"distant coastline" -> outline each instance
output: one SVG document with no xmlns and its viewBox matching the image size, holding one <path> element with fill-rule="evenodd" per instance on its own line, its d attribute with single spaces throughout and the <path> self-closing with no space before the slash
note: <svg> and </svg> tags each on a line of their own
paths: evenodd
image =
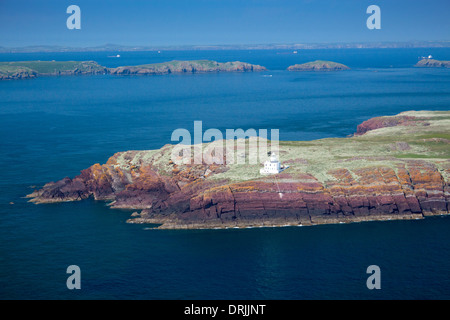
<svg viewBox="0 0 450 320">
<path fill-rule="evenodd" d="M 413 41 L 411 42 L 373 42 L 365 43 L 361 42 L 355 43 L 302 43 L 280 44 L 253 44 L 217 45 L 174 45 L 144 46 L 140 45 L 136 46 L 115 44 L 108 44 L 97 46 L 76 47 L 55 45 L 35 45 L 16 47 L 6 47 L 0 46 L 0 53 L 22 53 L 45 52 L 112 52 L 135 51 L 153 51 L 168 50 L 172 51 L 189 50 L 298 50 L 321 49 L 347 49 L 394 48 L 450 48 L 450 41 Z"/>
</svg>

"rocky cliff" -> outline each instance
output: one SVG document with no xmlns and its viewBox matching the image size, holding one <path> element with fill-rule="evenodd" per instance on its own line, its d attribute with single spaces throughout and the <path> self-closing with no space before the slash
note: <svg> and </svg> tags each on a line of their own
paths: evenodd
<svg viewBox="0 0 450 320">
<path fill-rule="evenodd" d="M 347 138 L 324 139 L 306 142 L 280 142 L 280 160 L 290 168 L 277 175 L 262 176 L 258 173 L 261 165 L 249 164 L 190 164 L 176 165 L 172 160 L 173 145 L 167 145 L 159 150 L 118 152 L 102 165 L 96 164 L 84 170 L 76 177 L 49 183 L 29 195 L 33 203 L 43 203 L 82 200 L 92 196 L 96 199 L 110 201 L 111 208 L 136 209 L 128 223 L 156 223 L 161 228 L 211 228 L 265 226 L 302 225 L 397 219 L 419 219 L 429 215 L 449 214 L 450 200 L 450 112 L 408 112 L 392 117 L 382 117 L 369 120 L 359 126 L 357 135 Z M 236 155 L 245 157 L 252 147 L 235 146 Z"/>
<path fill-rule="evenodd" d="M 351 69 L 347 66 L 339 63 L 329 61 L 325 61 L 317 60 L 316 61 L 300 64 L 296 64 L 288 67 L 287 70 L 290 71 L 339 71 L 347 70 Z"/>
</svg>

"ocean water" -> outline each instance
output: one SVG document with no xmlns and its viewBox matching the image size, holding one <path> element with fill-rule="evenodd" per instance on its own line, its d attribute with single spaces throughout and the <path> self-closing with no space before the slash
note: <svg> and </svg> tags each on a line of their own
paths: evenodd
<svg viewBox="0 0 450 320">
<path fill-rule="evenodd" d="M 203 128 L 232 129 L 279 129 L 281 140 L 309 140 L 330 137 L 344 137 L 355 132 L 357 124 L 374 116 L 391 115 L 408 110 L 450 110 L 450 71 L 446 69 L 412 69 L 419 56 L 431 54 L 437 59 L 450 60 L 450 49 L 388 49 L 306 50 L 296 54 L 286 51 L 189 51 L 155 52 L 120 52 L 121 58 L 109 58 L 116 52 L 0 54 L 0 61 L 21 60 L 94 60 L 108 67 L 187 59 L 237 60 L 264 65 L 270 70 L 262 73 L 236 73 L 152 76 L 97 76 L 43 77 L 31 80 L 0 82 L 0 263 L 0 299 L 435 299 L 450 299 L 450 217 L 437 217 L 414 221 L 394 221 L 303 227 L 214 230 L 152 230 L 143 225 L 125 224 L 131 211 L 109 209 L 104 202 L 91 200 L 81 202 L 39 205 L 28 203 L 24 196 L 32 191 L 32 187 L 75 175 L 95 163 L 104 163 L 116 152 L 128 150 L 157 149 L 170 142 L 172 130 L 183 127 L 193 132 L 193 120 L 203 120 Z M 291 73 L 284 70 L 290 65 L 315 59 L 333 60 L 349 65 L 352 71 L 333 73 Z M 81 290 L 68 290 L 66 269 L 70 264 L 81 267 Z M 367 290 L 368 265 L 378 265 L 381 270 L 381 290 Z"/>
</svg>

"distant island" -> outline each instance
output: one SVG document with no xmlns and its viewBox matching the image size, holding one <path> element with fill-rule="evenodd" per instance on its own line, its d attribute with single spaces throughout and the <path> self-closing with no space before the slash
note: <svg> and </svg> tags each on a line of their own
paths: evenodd
<svg viewBox="0 0 450 320">
<path fill-rule="evenodd" d="M 351 69 L 348 66 L 338 63 L 330 61 L 329 61 L 318 60 L 310 62 L 301 64 L 296 64 L 288 67 L 287 70 L 292 71 L 340 71 L 347 70 Z"/>
<path fill-rule="evenodd" d="M 108 68 L 104 67 L 93 61 L 19 61 L 15 62 L 0 62 L 0 80 L 7 80 L 22 79 L 35 78 L 39 76 L 77 75 L 82 74 L 104 74 L 108 73 Z"/>
<path fill-rule="evenodd" d="M 108 201 L 111 208 L 136 210 L 131 216 L 128 223 L 150 223 L 164 229 L 227 228 L 273 226 L 298 226 L 365 221 L 404 219 L 420 219 L 430 215 L 449 215 L 450 198 L 450 111 L 411 111 L 392 116 L 372 118 L 360 124 L 352 138 L 330 138 L 311 141 L 279 141 L 279 160 L 289 168 L 275 175 L 261 175 L 259 164 L 188 164 L 176 164 L 170 159 L 175 145 L 166 145 L 158 150 L 125 151 L 116 153 L 104 164 L 97 163 L 82 171 L 78 176 L 48 183 L 27 196 L 36 204 L 82 200 L 91 197 L 95 199 Z M 250 149 L 247 139 L 247 145 L 236 150 L 241 157 Z"/>
<path fill-rule="evenodd" d="M 0 62 L 0 80 L 30 79 L 40 76 L 49 76 L 72 75 L 91 74 L 89 75 L 102 74 L 127 75 L 133 74 L 142 75 L 148 75 L 178 73 L 202 73 L 225 72 L 242 72 L 265 71 L 267 68 L 260 66 L 238 61 L 222 63 L 208 60 L 196 60 L 192 61 L 173 61 L 160 63 L 132 66 L 123 66 L 115 68 L 108 68 L 100 65 L 94 61 L 30 61 L 8 62 Z"/>
<path fill-rule="evenodd" d="M 225 72 L 243 72 L 262 71 L 266 71 L 266 68 L 261 66 L 237 61 L 232 62 L 220 63 L 215 61 L 205 60 L 181 61 L 175 61 L 177 60 L 168 62 L 133 66 L 125 66 L 109 69 L 109 74 L 158 74 L 181 73 L 202 73 Z"/>
<path fill-rule="evenodd" d="M 425 58 L 421 60 L 414 66 L 417 67 L 423 67 L 442 68 L 450 68 L 450 61 L 442 61 L 433 59 Z"/>
</svg>

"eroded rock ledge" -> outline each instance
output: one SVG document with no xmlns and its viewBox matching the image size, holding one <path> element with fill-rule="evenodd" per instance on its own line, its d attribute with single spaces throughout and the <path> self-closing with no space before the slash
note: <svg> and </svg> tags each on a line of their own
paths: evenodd
<svg viewBox="0 0 450 320">
<path fill-rule="evenodd" d="M 109 200 L 111 208 L 123 208 L 137 210 L 127 222 L 159 224 L 159 228 L 215 228 L 300 225 L 398 219 L 419 219 L 425 216 L 449 214 L 450 138 L 450 112 L 408 112 L 392 117 L 382 117 L 369 120 L 354 137 L 339 139 L 325 139 L 308 142 L 280 142 L 280 160 L 290 165 L 289 169 L 275 176 L 259 176 L 259 165 L 209 165 L 204 163 L 199 165 L 175 165 L 171 159 L 172 145 L 167 145 L 159 150 L 118 152 L 102 165 L 96 164 L 84 170 L 76 177 L 49 183 L 29 196 L 34 203 L 45 203 L 82 200 L 92 196 L 98 200 Z M 236 148 L 237 153 L 245 151 Z"/>
</svg>

